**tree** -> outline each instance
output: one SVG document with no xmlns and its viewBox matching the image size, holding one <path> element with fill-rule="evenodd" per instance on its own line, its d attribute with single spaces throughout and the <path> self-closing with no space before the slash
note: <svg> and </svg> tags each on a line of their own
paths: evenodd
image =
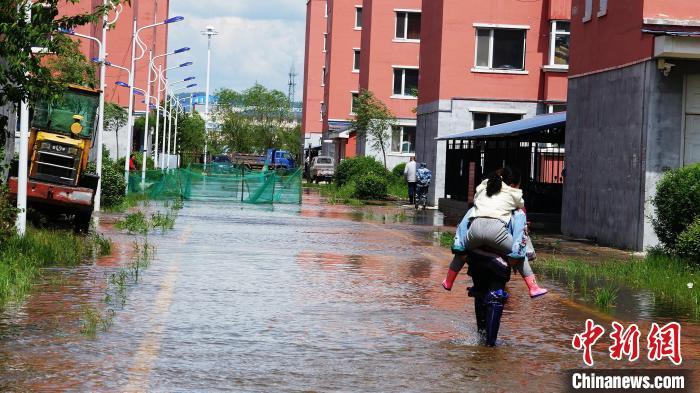
<svg viewBox="0 0 700 393">
<path fill-rule="evenodd" d="M 299 131 L 292 138 L 293 128 L 289 122 L 290 108 L 288 100 L 285 94 L 278 90 L 270 90 L 259 84 L 240 92 L 228 89 L 218 90 L 217 95 L 219 99 L 217 108 L 214 112 L 214 116 L 221 125 L 220 142 L 234 152 L 263 154 L 268 148 L 274 147 L 294 152 L 299 150 Z"/>
<path fill-rule="evenodd" d="M 119 139 L 118 134 L 119 129 L 120 129 L 126 125 L 128 118 L 128 114 L 126 110 L 117 104 L 109 102 L 105 104 L 104 113 L 105 126 L 105 130 L 110 131 L 114 131 L 116 136 L 116 153 L 115 155 L 118 159 L 119 155 L 119 148 L 118 143 Z"/>
<path fill-rule="evenodd" d="M 62 84 L 74 84 L 89 87 L 93 89 L 97 87 L 95 68 L 95 64 L 89 61 L 80 50 L 80 43 L 66 36 L 57 36 L 56 40 L 65 47 L 61 48 L 62 53 L 62 57 L 52 57 L 47 61 L 47 65 L 56 80 Z"/>
<path fill-rule="evenodd" d="M 369 141 L 370 145 L 374 150 L 381 151 L 385 168 L 387 167 L 386 152 L 387 145 L 391 137 L 391 128 L 396 122 L 396 117 L 383 102 L 376 97 L 373 92 L 367 90 L 363 90 L 355 100 L 354 105 L 355 118 L 351 121 L 351 128 L 357 132 L 358 136 L 365 137 Z"/>
<path fill-rule="evenodd" d="M 205 123 L 203 118 L 196 112 L 192 114 L 187 113 L 178 119 L 178 141 L 177 145 L 180 152 L 189 153 L 194 153 L 197 157 L 203 151 L 205 143 Z"/>
<path fill-rule="evenodd" d="M 68 45 L 59 29 L 70 29 L 99 21 L 103 15 L 115 7 L 121 2 L 130 3 L 130 0 L 108 0 L 105 5 L 100 4 L 91 11 L 71 16 L 59 16 L 59 3 L 77 3 L 79 0 L 46 0 L 39 2 L 31 2 L 31 22 L 26 21 L 28 9 L 24 5 L 29 3 L 24 0 L 0 0 L 0 58 L 5 59 L 0 68 L 0 105 L 10 102 L 17 104 L 23 100 L 33 101 L 47 99 L 64 91 L 66 81 L 56 76 L 45 59 L 55 57 L 59 62 L 74 53 L 72 47 Z M 44 48 L 36 54 L 31 51 L 34 47 Z"/>
</svg>

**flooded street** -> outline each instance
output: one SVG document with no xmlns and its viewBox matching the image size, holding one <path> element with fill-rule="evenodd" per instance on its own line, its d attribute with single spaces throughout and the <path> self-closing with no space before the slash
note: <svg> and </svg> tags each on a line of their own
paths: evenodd
<svg viewBox="0 0 700 393">
<path fill-rule="evenodd" d="M 521 278 L 515 276 L 508 285 L 511 296 L 502 323 L 499 347 L 489 348 L 478 345 L 471 301 L 464 292 L 471 280 L 463 273 L 450 293 L 439 286 L 452 255 L 434 242 L 432 234 L 440 220 L 434 212 L 421 212 L 415 221 L 401 213 L 363 214 L 350 207 L 323 204 L 317 195 L 305 195 L 304 205 L 267 206 L 190 202 L 180 211 L 173 231 L 148 236 L 157 254 L 137 285 L 130 287 L 124 305 L 115 311 L 110 328 L 91 339 L 80 333 L 81 312 L 87 304 L 102 308 L 108 273 L 130 258 L 132 237 L 114 234 L 115 254 L 91 266 L 49 272 L 47 281 L 22 304 L 6 310 L 0 318 L 0 390 L 5 391 L 354 391 L 564 391 L 564 370 L 582 367 L 581 354 L 571 348 L 571 336 L 582 331 L 587 317 L 609 328 L 611 317 L 568 299 L 566 288 L 553 281 L 541 280 L 553 293 L 532 301 Z M 700 369 L 700 329 L 697 323 L 683 323 L 683 369 Z M 607 338 L 595 347 L 596 368 L 628 368 L 667 367 L 669 362 L 612 362 L 607 355 Z M 627 313 L 614 320 L 635 320 L 646 333 L 650 322 L 665 322 L 662 318 Z"/>
</svg>

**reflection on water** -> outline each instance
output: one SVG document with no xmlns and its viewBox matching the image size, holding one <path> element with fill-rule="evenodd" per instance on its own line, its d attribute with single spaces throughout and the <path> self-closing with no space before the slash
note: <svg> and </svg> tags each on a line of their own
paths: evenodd
<svg viewBox="0 0 700 393">
<path fill-rule="evenodd" d="M 450 293 L 439 286 L 451 257 L 448 251 L 435 246 L 427 234 L 436 228 L 412 225 L 412 221 L 357 218 L 352 207 L 323 205 L 311 196 L 303 206 L 244 206 L 221 203 L 192 203 L 180 211 L 174 231 L 153 238 L 158 253 L 139 285 L 133 288 L 110 330 L 91 339 L 79 335 L 79 310 L 85 303 L 100 304 L 106 282 L 105 273 L 120 261 L 55 271 L 67 279 L 63 284 L 42 286 L 25 303 L 2 314 L 0 326 L 0 390 L 62 389 L 87 391 L 102 390 L 209 391 L 215 389 L 238 391 L 490 391 L 552 391 L 560 391 L 566 385 L 561 376 L 564 370 L 582 366 L 581 355 L 570 348 L 571 335 L 580 331 L 587 317 L 608 325 L 611 318 L 569 299 L 567 288 L 552 280 L 543 282 L 553 292 L 540 300 L 531 300 L 521 279 L 515 276 L 508 287 L 512 297 L 506 308 L 499 347 L 479 347 L 474 329 L 472 302 L 464 294 L 470 279 L 462 274 Z M 684 324 L 684 368 L 698 368 L 700 331 L 697 324 Z M 611 362 L 606 354 L 608 342 L 600 340 L 594 357 L 599 367 L 648 367 L 646 360 L 632 365 Z M 644 332 L 655 314 L 620 303 L 627 311 L 617 319 L 639 322 Z M 396 207 L 374 207 L 373 215 L 394 214 Z M 623 295 L 634 305 L 650 301 L 648 297 Z"/>
</svg>

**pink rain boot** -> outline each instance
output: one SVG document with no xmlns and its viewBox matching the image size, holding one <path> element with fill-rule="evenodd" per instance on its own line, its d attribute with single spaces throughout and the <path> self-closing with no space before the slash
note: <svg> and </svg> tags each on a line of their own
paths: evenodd
<svg viewBox="0 0 700 393">
<path fill-rule="evenodd" d="M 451 291 L 454 282 L 458 274 L 459 273 L 452 270 L 453 269 L 448 269 L 447 277 L 443 280 L 442 285 L 442 287 L 446 290 Z"/>
<path fill-rule="evenodd" d="M 545 295 L 548 291 L 547 289 L 541 288 L 538 285 L 536 281 L 535 275 L 531 275 L 531 276 L 524 277 L 524 279 L 529 289 L 529 293 L 531 298 L 534 298 Z"/>
</svg>

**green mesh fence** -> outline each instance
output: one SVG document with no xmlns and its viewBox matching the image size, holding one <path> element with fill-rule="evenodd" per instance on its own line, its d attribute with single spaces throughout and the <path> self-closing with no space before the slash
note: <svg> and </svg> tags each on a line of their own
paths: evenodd
<svg viewBox="0 0 700 393">
<path fill-rule="evenodd" d="M 284 171 L 252 171 L 232 165 L 207 165 L 206 169 L 202 164 L 192 165 L 186 168 L 163 170 L 158 169 L 146 171 L 144 180 L 140 172 L 132 172 L 129 181 L 129 193 L 147 194 L 150 199 L 158 200 L 171 199 L 180 197 L 186 200 L 207 201 L 226 201 L 259 204 L 284 203 L 292 204 L 301 202 L 301 170 L 296 170 L 292 172 Z"/>
</svg>

